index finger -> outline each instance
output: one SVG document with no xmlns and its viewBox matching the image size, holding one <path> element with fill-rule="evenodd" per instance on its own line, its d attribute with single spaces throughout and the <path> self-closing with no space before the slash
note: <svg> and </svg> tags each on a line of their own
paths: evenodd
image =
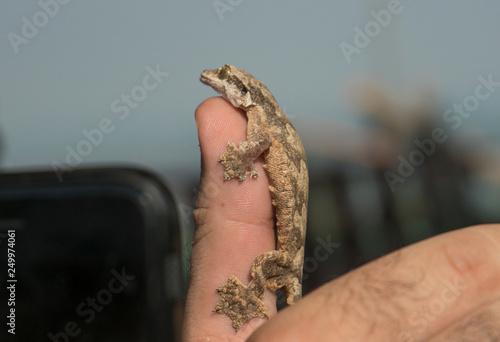
<svg viewBox="0 0 500 342">
<path fill-rule="evenodd" d="M 223 166 L 216 162 L 225 150 L 228 142 L 232 140 L 235 144 L 246 139 L 246 119 L 243 112 L 235 108 L 223 98 L 212 98 L 203 102 L 196 111 L 196 118 L 202 158 L 202 172 L 196 210 L 194 214 L 196 227 L 191 258 L 191 274 L 189 290 L 187 295 L 184 328 L 184 340 L 193 341 L 211 339 L 211 341 L 224 340 L 244 340 L 259 326 L 266 321 L 259 318 L 252 319 L 237 332 L 232 327 L 229 317 L 212 312 L 220 298 L 215 289 L 227 282 L 228 277 L 234 275 L 245 283 L 250 281 L 250 267 L 257 256 L 267 251 L 275 249 L 275 239 L 273 213 L 267 178 L 262 167 L 262 161 L 256 163 L 256 168 L 260 175 L 257 179 L 247 179 L 242 182 L 235 180 L 223 181 Z M 276 313 L 274 294 L 267 290 L 264 300 L 270 317 Z"/>
</svg>

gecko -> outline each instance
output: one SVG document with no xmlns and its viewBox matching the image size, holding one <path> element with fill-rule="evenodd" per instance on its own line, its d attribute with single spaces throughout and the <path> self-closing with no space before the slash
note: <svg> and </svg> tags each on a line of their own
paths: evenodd
<svg viewBox="0 0 500 342">
<path fill-rule="evenodd" d="M 215 312 L 228 315 L 231 319 L 233 328 L 237 331 L 247 321 L 255 317 L 268 318 L 266 305 L 262 302 L 266 287 L 273 291 L 282 290 L 289 305 L 296 303 L 302 297 L 302 280 L 308 197 L 308 174 L 305 150 L 296 130 L 264 83 L 246 71 L 227 64 L 220 68 L 203 72 L 200 79 L 202 83 L 210 86 L 235 107 L 245 111 L 247 118 L 247 138 L 236 146 L 234 142 L 228 142 L 226 150 L 218 161 L 224 166 L 224 180 L 238 179 L 242 182 L 248 176 L 256 179 L 259 175 L 253 164 L 255 159 L 262 154 L 264 158 L 264 168 L 268 175 L 271 200 L 275 209 L 276 249 L 258 256 L 253 263 L 250 271 L 252 278 L 248 285 L 244 285 L 236 276 L 230 276 L 226 283 L 217 288 L 220 299 L 215 308 Z"/>
</svg>

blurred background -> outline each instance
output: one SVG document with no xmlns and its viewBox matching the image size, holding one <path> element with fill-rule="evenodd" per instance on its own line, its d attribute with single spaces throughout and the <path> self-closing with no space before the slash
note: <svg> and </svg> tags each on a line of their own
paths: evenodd
<svg viewBox="0 0 500 342">
<path fill-rule="evenodd" d="M 159 174 L 172 190 L 179 215 L 184 269 L 187 263 L 193 226 L 192 215 L 201 165 L 193 111 L 204 99 L 216 95 L 212 89 L 198 82 L 201 71 L 230 63 L 247 70 L 266 83 L 301 135 L 309 160 L 311 190 L 304 285 L 306 292 L 366 262 L 405 245 L 439 233 L 474 224 L 500 221 L 500 139 L 497 131 L 500 126 L 500 47 L 498 43 L 500 3 L 494 0 L 474 1 L 387 0 L 361 1 L 270 1 L 220 0 L 197 2 L 173 1 L 125 1 L 89 2 L 42 0 L 38 2 L 3 1 L 0 5 L 0 162 L 2 172 L 49 170 L 61 181 L 74 169 L 98 166 L 132 165 Z"/>
</svg>

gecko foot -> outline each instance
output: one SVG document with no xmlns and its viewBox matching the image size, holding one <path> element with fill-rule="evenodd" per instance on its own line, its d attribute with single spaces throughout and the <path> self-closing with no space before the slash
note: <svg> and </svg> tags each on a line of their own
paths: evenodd
<svg viewBox="0 0 500 342">
<path fill-rule="evenodd" d="M 228 280 L 227 284 L 220 286 L 217 290 L 221 297 L 220 301 L 217 304 L 214 311 L 221 314 L 226 314 L 232 319 L 232 325 L 235 330 L 239 330 L 245 322 L 255 317 L 268 318 L 267 309 L 263 302 L 238 279 L 234 276 L 231 276 Z"/>
<path fill-rule="evenodd" d="M 231 142 L 228 143 L 226 152 L 220 157 L 219 162 L 223 164 L 225 169 L 224 176 L 224 180 L 230 180 L 237 177 L 242 182 L 246 177 L 248 172 L 250 172 L 250 177 L 258 177 L 258 173 L 253 164 L 254 160 L 258 155 L 254 154 L 255 149 L 252 149 L 252 144 L 245 141 L 240 143 L 240 147 L 238 149 L 235 144 Z"/>
</svg>

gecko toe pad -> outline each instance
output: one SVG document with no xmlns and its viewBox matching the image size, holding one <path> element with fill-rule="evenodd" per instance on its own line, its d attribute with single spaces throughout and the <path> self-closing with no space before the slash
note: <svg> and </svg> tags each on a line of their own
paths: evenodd
<svg viewBox="0 0 500 342">
<path fill-rule="evenodd" d="M 249 173 L 251 178 L 257 178 L 259 175 L 253 164 L 253 160 L 257 157 L 249 153 L 245 150 L 248 148 L 246 142 L 241 142 L 239 148 L 233 143 L 229 141 L 226 152 L 220 157 L 219 161 L 224 167 L 224 180 L 230 180 L 234 178 L 239 178 L 240 181 L 243 181 Z"/>
<path fill-rule="evenodd" d="M 221 297 L 214 311 L 221 314 L 226 314 L 231 318 L 233 328 L 239 330 L 245 322 L 255 317 L 268 318 L 267 309 L 263 302 L 238 279 L 234 276 L 231 276 L 228 280 L 227 284 L 221 285 L 217 290 Z"/>
</svg>

